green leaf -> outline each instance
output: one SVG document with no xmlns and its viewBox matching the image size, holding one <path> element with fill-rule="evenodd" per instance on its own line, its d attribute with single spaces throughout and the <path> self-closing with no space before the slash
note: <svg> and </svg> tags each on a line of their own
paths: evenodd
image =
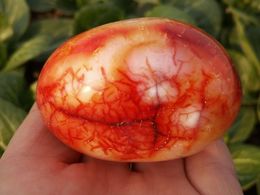
<svg viewBox="0 0 260 195">
<path fill-rule="evenodd" d="M 0 89 L 1 87 L 0 94 L 0 98 L 3 100 L 9 101 L 10 102 L 17 106 L 20 105 L 19 94 L 23 92 L 25 84 L 23 77 L 23 75 L 17 72 L 11 72 L 3 73 L 5 72 L 0 72 Z"/>
<path fill-rule="evenodd" d="M 2 4 L 2 13 L 7 20 L 9 25 L 11 25 L 14 33 L 14 38 L 17 39 L 25 32 L 29 23 L 30 16 L 29 9 L 25 1 L 23 0 L 0 0 L 0 4 Z"/>
<path fill-rule="evenodd" d="M 252 91 L 256 91 L 260 90 L 260 77 L 259 73 L 256 69 L 256 68 L 253 64 L 249 62 L 247 56 L 246 56 L 239 52 L 234 50 L 230 50 L 229 53 L 230 54 L 235 66 L 237 71 L 238 71 L 242 84 L 243 91 L 244 93 Z"/>
<path fill-rule="evenodd" d="M 185 12 L 179 9 L 169 5 L 160 5 L 153 7 L 153 8 L 145 13 L 145 16 L 152 17 L 165 17 L 167 18 L 179 20 L 185 22 L 190 23 L 195 25 L 196 23 L 192 17 L 191 17 Z"/>
<path fill-rule="evenodd" d="M 51 10 L 54 9 L 56 1 L 57 0 L 27 0 L 28 3 L 32 11 L 37 12 L 46 12 Z"/>
<path fill-rule="evenodd" d="M 249 138 L 249 137 L 254 129 L 254 127 L 256 123 L 256 116 L 254 108 L 250 107 L 241 107 L 239 114 L 236 119 L 236 120 L 232 126 L 227 133 L 228 135 L 228 143 L 231 144 L 242 142 Z"/>
<path fill-rule="evenodd" d="M 135 13 L 136 11 L 137 13 L 138 6 L 137 2 L 136 2 L 133 0 L 123 0 L 125 1 L 119 0 L 112 0 L 112 1 L 110 0 L 110 2 L 111 2 L 126 13 L 130 15 L 129 16 L 130 18 L 132 14 L 133 16 Z"/>
<path fill-rule="evenodd" d="M 130 18 L 137 10 L 138 6 L 138 5 L 136 1 L 132 0 L 98 0 L 76 0 L 77 7 L 79 8 L 83 8 L 84 6 L 88 6 L 102 4 L 108 4 L 113 5 L 113 6 L 118 8 L 125 13 L 128 13 Z"/>
<path fill-rule="evenodd" d="M 26 62 L 36 57 L 47 50 L 50 44 L 50 38 L 47 36 L 42 36 L 37 36 L 23 43 L 11 56 L 9 60 L 3 70 L 8 71 L 12 70 L 22 65 Z"/>
<path fill-rule="evenodd" d="M 4 100 L 0 98 L 0 148 L 4 149 L 2 150 L 6 149 L 7 145 L 9 142 L 15 131 L 21 123 L 25 117 L 26 116 L 26 112 L 20 108 L 16 106 L 8 101 Z"/>
<path fill-rule="evenodd" d="M 36 99 L 36 95 L 37 85 L 37 81 L 36 81 L 30 85 L 30 89 L 33 95 L 33 98 Z"/>
<path fill-rule="evenodd" d="M 81 8 L 87 4 L 87 0 L 76 0 L 77 7 L 80 8 Z"/>
<path fill-rule="evenodd" d="M 257 105 L 257 111 L 258 121 L 260 121 L 260 93 L 259 95 Z"/>
<path fill-rule="evenodd" d="M 26 88 L 26 84 L 22 74 L 17 72 L 0 72 L 0 97 L 3 101 L 4 100 L 8 101 L 16 106 L 20 107 L 25 109 L 23 100 L 28 92 L 28 89 Z M 32 101 L 27 102 L 30 103 L 32 103 Z"/>
<path fill-rule="evenodd" d="M 4 151 L 5 150 L 0 147 L 0 157 L 3 155 Z"/>
<path fill-rule="evenodd" d="M 216 0 L 166 0 L 162 0 L 163 3 L 168 3 L 173 5 L 173 6 L 182 10 L 195 20 L 198 26 L 199 27 L 203 29 L 212 35 L 216 37 L 218 36 L 221 29 L 222 19 L 222 13 L 219 5 Z"/>
<path fill-rule="evenodd" d="M 94 5 L 89 5 L 82 8 L 77 12 L 76 11 L 74 29 L 75 33 L 79 33 L 88 29 L 92 28 L 96 26 L 115 21 L 119 20 L 123 18 L 123 14 L 122 10 L 115 6 L 111 4 L 92 4 Z"/>
<path fill-rule="evenodd" d="M 254 66 L 255 70 L 255 72 L 256 70 L 258 75 L 260 78 L 260 68 L 259 63 L 260 63 L 254 50 L 253 47 L 250 42 L 246 34 L 246 28 L 240 20 L 238 16 L 234 14 L 233 16 L 235 24 L 235 27 L 237 35 L 239 42 L 239 44 L 243 52 L 247 58 L 250 63 Z"/>
<path fill-rule="evenodd" d="M 260 195 L 260 177 L 259 177 L 256 184 L 257 192 L 258 195 Z"/>
<path fill-rule="evenodd" d="M 73 25 L 73 21 L 70 19 L 47 19 L 43 20 L 38 20 L 32 23 L 23 37 L 23 42 L 16 48 L 18 48 L 11 56 L 4 69 L 5 70 L 11 70 L 16 68 L 24 64 L 24 63 L 37 57 L 39 57 L 38 60 L 45 60 L 50 53 L 55 49 L 63 42 L 67 39 L 72 35 Z"/>
<path fill-rule="evenodd" d="M 13 31 L 12 27 L 8 22 L 7 18 L 2 14 L 0 12 L 0 42 L 3 42 L 7 40 L 13 35 Z"/>
<path fill-rule="evenodd" d="M 64 14 L 69 14 L 69 15 L 76 11 L 77 6 L 77 2 L 74 0 L 27 0 L 28 3 L 32 11 L 37 12 L 46 12 L 50 11 L 54 9 L 58 10 Z M 87 2 L 87 0 L 85 0 L 83 1 Z"/>
<path fill-rule="evenodd" d="M 250 106 L 254 106 L 256 105 L 258 100 L 258 96 L 257 92 L 252 92 L 246 91 L 244 92 L 243 93 L 242 104 L 245 105 Z"/>
<path fill-rule="evenodd" d="M 246 28 L 246 34 L 252 47 L 255 52 L 256 56 L 257 54 L 258 59 L 260 59 L 260 35 L 259 37 L 260 33 L 260 23 L 258 26 L 254 26 L 252 25 L 247 27 L 249 28 Z M 260 62 L 258 61 L 259 62 L 258 64 L 260 67 Z M 259 8 L 260 10 L 260 5 Z"/>
<path fill-rule="evenodd" d="M 64 14 L 68 15 L 72 15 L 77 9 L 77 5 L 75 0 L 56 0 L 55 8 L 59 11 L 63 13 Z"/>
<path fill-rule="evenodd" d="M 55 49 L 62 43 L 72 36 L 73 32 L 73 20 L 71 19 L 41 19 L 43 20 L 39 20 L 32 22 L 23 38 L 24 41 L 31 39 L 37 36 L 48 36 L 49 40 L 48 45 L 45 51 L 41 53 L 41 57 L 40 55 L 36 60 L 41 61 L 45 61 L 46 59 L 53 51 Z"/>
<path fill-rule="evenodd" d="M 29 39 L 36 36 L 43 35 L 48 35 L 54 40 L 58 39 L 62 39 L 67 38 L 72 35 L 73 27 L 73 20 L 71 19 L 58 19 L 52 18 L 54 19 L 44 19 L 33 21 L 29 27 L 26 33 L 23 37 L 23 40 Z"/>
<path fill-rule="evenodd" d="M 260 174 L 260 148 L 252 145 L 240 144 L 236 145 L 231 145 L 230 148 L 233 159 L 238 176 L 241 184 L 244 190 L 249 188 L 255 184 Z"/>
<path fill-rule="evenodd" d="M 5 44 L 2 42 L 0 42 L 0 69 L 3 67 L 6 61 L 7 57 L 7 48 L 6 44 Z"/>
<path fill-rule="evenodd" d="M 253 12 L 258 13 L 259 13 L 260 9 L 260 0 L 224 0 L 224 2 L 233 7 L 239 8 L 239 9 L 243 11 L 243 12 L 250 13 L 252 14 Z"/>
<path fill-rule="evenodd" d="M 133 0 L 136 2 L 141 5 L 148 4 L 148 3 L 151 4 L 159 4 L 160 2 L 160 0 Z"/>
</svg>

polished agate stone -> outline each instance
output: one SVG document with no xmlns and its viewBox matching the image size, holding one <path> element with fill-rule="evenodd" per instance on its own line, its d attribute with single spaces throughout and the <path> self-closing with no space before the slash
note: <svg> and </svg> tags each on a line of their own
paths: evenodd
<svg viewBox="0 0 260 195">
<path fill-rule="evenodd" d="M 72 38 L 59 47 L 48 59 L 42 70 L 38 81 L 37 92 L 37 103 L 45 123 L 52 133 L 65 144 L 78 151 L 96 158 L 114 161 L 138 162 L 143 161 L 160 161 L 184 157 L 196 153 L 213 141 L 221 137 L 232 123 L 239 109 L 241 97 L 240 84 L 230 59 L 220 44 L 204 32 L 192 26 L 174 20 L 151 18 L 141 18 L 116 22 L 101 26 L 82 33 Z"/>
</svg>

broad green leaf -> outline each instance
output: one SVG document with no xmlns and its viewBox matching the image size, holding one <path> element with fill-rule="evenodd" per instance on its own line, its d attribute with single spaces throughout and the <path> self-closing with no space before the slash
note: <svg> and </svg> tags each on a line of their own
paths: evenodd
<svg viewBox="0 0 260 195">
<path fill-rule="evenodd" d="M 68 15 L 72 15 L 77 9 L 77 5 L 75 0 L 56 0 L 55 8 L 59 11 L 63 13 L 64 14 Z"/>
<path fill-rule="evenodd" d="M 60 11 L 64 14 L 71 14 L 76 10 L 77 6 L 77 2 L 74 0 L 27 0 L 28 3 L 32 11 L 37 12 L 46 12 L 50 11 L 54 9 L 56 9 Z M 83 0 L 86 1 L 88 0 Z"/>
<path fill-rule="evenodd" d="M 250 63 L 251 63 L 255 70 L 259 78 L 260 76 L 260 68 L 259 63 L 260 63 L 254 50 L 253 47 L 250 42 L 246 34 L 246 27 L 240 20 L 237 15 L 233 15 L 234 20 L 235 24 L 236 34 L 237 32 L 237 37 L 239 41 L 238 45 L 239 44 L 243 52 L 247 58 Z"/>
<path fill-rule="evenodd" d="M 0 72 L 0 97 L 3 101 L 4 100 L 8 101 L 16 106 L 20 107 L 24 109 L 27 109 L 27 107 L 25 107 L 24 99 L 26 99 L 26 102 L 30 104 L 32 104 L 32 95 L 30 101 L 28 101 L 28 97 L 27 96 L 29 92 L 29 90 L 27 89 L 25 81 L 22 74 L 17 72 Z"/>
<path fill-rule="evenodd" d="M 1 146 L 0 148 L 0 157 L 3 155 L 4 151 L 4 150 Z"/>
<path fill-rule="evenodd" d="M 153 4 L 159 4 L 160 2 L 160 0 L 133 0 L 136 2 L 141 5 L 148 3 Z"/>
<path fill-rule="evenodd" d="M 11 25 L 14 32 L 14 39 L 18 39 L 26 30 L 29 23 L 30 15 L 28 6 L 25 0 L 0 0 L 3 10 L 2 9 L 2 14 L 6 17 L 9 24 L 10 25 Z"/>
<path fill-rule="evenodd" d="M 0 98 L 3 100 L 9 101 L 10 102 L 17 106 L 21 105 L 20 104 L 19 95 L 21 92 L 22 94 L 25 87 L 25 82 L 22 74 L 15 72 L 0 72 Z"/>
<path fill-rule="evenodd" d="M 260 0 L 223 0 L 224 2 L 233 7 L 235 7 L 243 11 L 244 12 L 248 13 L 252 12 L 259 13 L 260 9 Z"/>
<path fill-rule="evenodd" d="M 52 18 L 54 19 L 44 19 L 33 21 L 29 27 L 27 31 L 23 37 L 23 40 L 29 39 L 36 36 L 43 35 L 48 35 L 54 40 L 58 39 L 62 39 L 67 38 L 72 35 L 73 31 L 73 20 L 71 19 L 58 19 Z"/>
<path fill-rule="evenodd" d="M 165 17 L 167 18 L 179 20 L 185 22 L 190 23 L 195 25 L 196 23 L 193 19 L 192 17 L 191 17 L 185 12 L 181 10 L 170 5 L 159 5 L 154 7 L 150 10 L 145 13 L 145 16 L 152 17 Z"/>
<path fill-rule="evenodd" d="M 117 3 L 121 4 L 125 4 L 135 1 L 133 0 L 123 0 L 125 1 L 119 0 L 76 0 L 76 3 L 78 8 L 82 8 L 88 5 L 89 6 L 93 5 L 106 4 L 110 4 L 116 6 L 117 6 Z"/>
<path fill-rule="evenodd" d="M 30 7 L 32 11 L 37 12 L 46 12 L 52 10 L 55 6 L 57 0 L 27 0 L 28 4 Z"/>
<path fill-rule="evenodd" d="M 118 7 L 126 13 L 130 15 L 127 16 L 129 17 L 133 16 L 137 11 L 138 7 L 137 1 L 136 3 L 134 0 L 123 0 L 125 1 L 119 0 L 112 0 L 112 3 Z M 111 0 L 110 1 L 111 3 Z"/>
<path fill-rule="evenodd" d="M 113 2 L 118 0 L 76 0 L 76 5 L 77 3 L 78 8 L 81 8 L 87 5 L 94 5 L 98 4 L 102 3 L 100 4 L 107 3 L 115 3 Z M 123 0 L 125 1 L 119 0 L 117 1 L 121 1 L 123 3 L 127 3 L 128 0 Z M 132 1 L 134 0 L 129 0 Z"/>
<path fill-rule="evenodd" d="M 254 26 L 252 25 L 247 28 L 246 29 L 246 33 L 249 40 L 258 58 L 258 61 L 260 58 L 260 35 L 259 37 L 260 33 L 260 21 L 258 26 Z M 258 65 L 260 68 L 260 61 L 259 61 Z M 260 8 L 260 2 L 259 4 L 259 10 Z"/>
<path fill-rule="evenodd" d="M 172 4 L 173 6 L 182 10 L 195 20 L 195 21 L 199 27 L 203 29 L 209 33 L 214 36 L 218 36 L 219 33 L 221 28 L 222 20 L 222 13 L 219 5 L 216 0 L 165 0 L 161 0 L 162 2 Z"/>
<path fill-rule="evenodd" d="M 74 29 L 75 33 L 79 33 L 88 29 L 92 28 L 96 26 L 115 21 L 119 20 L 123 18 L 123 14 L 122 10 L 112 4 L 96 4 L 92 5 L 89 5 L 82 8 L 77 12 L 76 11 Z"/>
<path fill-rule="evenodd" d="M 37 20 L 33 22 L 32 23 L 29 27 L 27 32 L 26 33 L 23 37 L 23 41 L 30 39 L 31 39 L 37 36 L 48 36 L 49 41 L 46 50 L 35 60 L 43 61 L 47 60 L 46 59 L 51 53 L 55 49 L 62 43 L 72 36 L 73 32 L 73 20 L 71 19 L 44 19 L 40 20 Z"/>
<path fill-rule="evenodd" d="M 236 119 L 236 120 L 232 126 L 229 130 L 227 134 L 228 134 L 228 143 L 231 144 L 242 142 L 249 138 L 249 137 L 254 129 L 254 127 L 256 123 L 256 115 L 255 110 L 251 107 L 241 107 L 239 114 Z"/>
<path fill-rule="evenodd" d="M 44 35 L 40 36 L 37 36 L 25 42 L 12 54 L 5 67 L 4 68 L 5 71 L 9 71 L 18 67 L 22 65 L 26 62 L 38 56 L 42 53 L 46 51 L 49 47 L 50 43 L 50 38 L 47 36 L 42 36 Z"/>
<path fill-rule="evenodd" d="M 115 0 L 75 0 L 78 2 L 76 3 L 81 3 L 82 5 L 91 4 L 106 3 L 108 3 Z"/>
<path fill-rule="evenodd" d="M 80 8 L 81 8 L 87 4 L 87 0 L 76 0 L 77 7 Z"/>
<path fill-rule="evenodd" d="M 238 176 L 243 189 L 247 189 L 254 185 L 256 182 L 260 174 L 260 148 L 252 145 L 240 144 L 238 145 L 231 145 L 230 148 L 233 159 Z"/>
<path fill-rule="evenodd" d="M 90 6 L 90 5 L 105 4 L 110 4 L 121 9 L 124 12 L 129 14 L 129 15 L 133 15 L 137 11 L 138 5 L 138 3 L 136 1 L 132 0 L 98 0 L 76 0 L 77 7 L 80 8 L 81 8 L 87 5 Z M 128 16 L 130 17 L 132 16 Z"/>
<path fill-rule="evenodd" d="M 60 44 L 72 36 L 73 26 L 73 21 L 70 19 L 45 19 L 41 20 L 38 20 L 32 23 L 29 27 L 27 33 L 23 37 L 23 42 L 18 48 L 11 56 L 4 70 L 10 70 L 22 65 L 24 63 L 37 57 L 37 60 L 41 61 L 45 61 L 52 51 L 57 48 Z"/>
<path fill-rule="evenodd" d="M 256 68 L 253 64 L 249 62 L 247 56 L 246 56 L 239 52 L 234 50 L 230 50 L 229 53 L 239 74 L 242 83 L 243 91 L 244 93 L 248 91 L 255 91 L 260 90 L 260 77 L 259 73 L 256 69 Z"/>
<path fill-rule="evenodd" d="M 36 93 L 37 85 L 37 81 L 36 81 L 30 85 L 30 89 L 32 92 L 34 99 L 36 98 Z"/>
<path fill-rule="evenodd" d="M 260 93 L 259 95 L 257 105 L 257 111 L 258 121 L 260 121 Z"/>
<path fill-rule="evenodd" d="M 13 135 L 13 134 L 18 127 L 26 116 L 26 112 L 22 109 L 16 106 L 8 101 L 4 100 L 0 98 L 0 148 L 2 148 L 4 150 L 9 142 L 9 141 Z"/>
<path fill-rule="evenodd" d="M 260 11 L 260 0 L 251 0 L 249 4 L 250 8 L 256 12 L 257 13 L 259 13 Z"/>
<path fill-rule="evenodd" d="M 258 100 L 258 93 L 256 92 L 244 91 L 243 93 L 242 104 L 246 106 L 249 106 L 256 105 Z"/>
<path fill-rule="evenodd" d="M 7 57 L 7 47 L 5 43 L 1 42 L 0 43 L 0 69 L 3 67 L 6 61 Z"/>
<path fill-rule="evenodd" d="M 3 42 L 7 40 L 13 35 L 13 31 L 12 27 L 9 23 L 6 17 L 1 13 L 0 14 L 0 42 Z"/>
<path fill-rule="evenodd" d="M 259 177 L 256 184 L 257 192 L 258 195 L 260 195 L 260 177 Z"/>
</svg>

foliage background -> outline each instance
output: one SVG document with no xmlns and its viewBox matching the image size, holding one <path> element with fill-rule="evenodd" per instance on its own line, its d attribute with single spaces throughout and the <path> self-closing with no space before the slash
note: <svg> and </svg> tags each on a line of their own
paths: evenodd
<svg viewBox="0 0 260 195">
<path fill-rule="evenodd" d="M 128 18 L 152 16 L 165 17 L 176 19 L 190 23 L 201 28 L 213 36 L 223 44 L 232 58 L 236 69 L 240 76 L 243 92 L 243 101 L 241 110 L 234 124 L 225 136 L 225 140 L 231 151 L 232 155 L 241 184 L 247 194 L 260 194 L 260 93 L 260 0 L 0 0 L 0 152 L 3 153 L 14 132 L 26 115 L 34 101 L 37 78 L 42 67 L 50 53 L 69 37 L 101 24 Z"/>
</svg>

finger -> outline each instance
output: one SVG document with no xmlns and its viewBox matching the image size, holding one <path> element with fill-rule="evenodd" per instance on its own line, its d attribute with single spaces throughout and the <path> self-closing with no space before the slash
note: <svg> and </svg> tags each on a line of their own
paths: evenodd
<svg viewBox="0 0 260 195">
<path fill-rule="evenodd" d="M 29 156 L 33 157 L 42 158 L 52 158 L 59 161 L 70 163 L 77 161 L 80 157 L 80 154 L 74 151 L 63 144 L 57 139 L 53 136 L 45 126 L 41 118 L 40 113 L 36 104 L 34 104 L 29 113 L 21 125 L 17 130 L 10 142 L 5 153 L 4 152 L 3 158 L 7 158 L 8 156 L 17 155 Z"/>
<path fill-rule="evenodd" d="M 88 166 L 94 167 L 98 169 L 98 170 L 102 169 L 106 169 L 111 171 L 109 172 L 114 172 L 111 170 L 118 170 L 123 169 L 121 170 L 129 172 L 131 171 L 130 167 L 130 163 L 124 162 L 118 162 L 108 161 L 100 159 L 94 158 L 90 156 L 83 155 L 81 158 L 81 162 L 83 163 L 87 163 Z"/>
<path fill-rule="evenodd" d="M 87 161 L 90 166 L 93 166 L 100 170 L 101 169 L 109 170 L 111 172 L 115 171 L 130 172 L 129 165 L 129 163 L 123 162 L 119 162 L 107 161 L 94 158 L 90 157 L 87 157 Z"/>
<path fill-rule="evenodd" d="M 201 152 L 185 159 L 185 165 L 186 173 L 191 182 L 194 186 L 201 194 L 216 195 L 222 194 L 223 195 L 238 195 L 243 194 L 240 186 L 236 177 L 234 168 L 230 154 L 225 144 L 222 140 L 218 140 L 213 143 L 206 148 Z"/>
<path fill-rule="evenodd" d="M 182 159 L 178 159 L 176 160 L 159 162 L 145 163 L 137 163 L 134 165 L 134 169 L 139 172 L 141 172 L 156 175 L 167 174 L 180 176 L 184 175 L 184 170 L 183 161 Z"/>
<path fill-rule="evenodd" d="M 114 182 L 116 180 L 119 182 L 121 182 L 125 180 L 131 173 L 129 167 L 129 163 L 124 163 L 108 161 L 97 159 L 93 158 L 88 156 L 89 157 L 86 157 L 83 163 L 78 164 L 78 165 L 83 164 L 83 166 L 85 166 L 87 170 L 91 170 L 91 173 L 94 173 L 93 177 L 98 178 L 100 178 L 100 180 L 104 180 L 104 177 L 108 179 L 105 180 L 109 180 L 109 178 L 113 178 Z"/>
<path fill-rule="evenodd" d="M 150 183 L 153 186 L 157 186 L 157 189 L 161 189 L 166 195 L 167 190 L 171 190 L 174 189 L 175 194 L 191 194 L 195 195 L 199 194 L 197 192 L 189 182 L 185 174 L 184 167 L 183 159 L 176 159 L 176 160 L 148 163 L 136 163 L 135 167 L 137 171 L 138 171 L 144 175 L 146 181 Z M 173 193 L 168 193 L 171 194 Z"/>
<path fill-rule="evenodd" d="M 172 179 L 178 178 L 178 182 L 186 181 L 186 178 L 184 169 L 183 160 L 182 159 L 178 159 L 176 160 L 159 162 L 145 163 L 136 163 L 134 166 L 134 170 L 138 172 L 148 176 L 150 178 L 158 178 L 162 180 L 171 178 Z"/>
</svg>

